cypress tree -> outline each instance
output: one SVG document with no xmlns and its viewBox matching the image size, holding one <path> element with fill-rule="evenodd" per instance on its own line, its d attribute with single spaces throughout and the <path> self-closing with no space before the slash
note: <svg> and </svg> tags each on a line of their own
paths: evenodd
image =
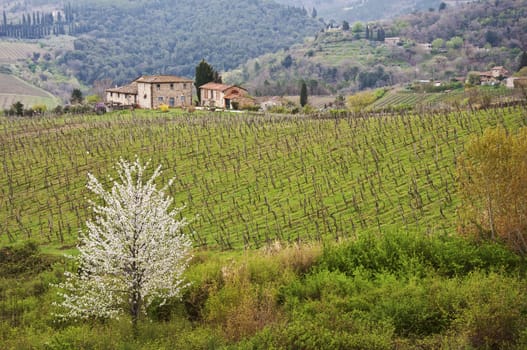
<svg viewBox="0 0 527 350">
<path fill-rule="evenodd" d="M 525 51 L 524 50 L 520 58 L 520 62 L 519 64 L 518 71 L 522 69 L 523 67 L 527 67 L 527 52 Z"/>
<path fill-rule="evenodd" d="M 222 79 L 218 72 L 214 70 L 214 68 L 203 59 L 202 59 L 200 63 L 196 66 L 195 71 L 195 85 L 199 102 L 201 103 L 200 87 L 205 84 L 211 82 L 221 83 Z"/>
<path fill-rule="evenodd" d="M 308 98 L 307 86 L 306 83 L 303 81 L 302 81 L 300 95 L 300 104 L 303 108 L 306 104 L 307 106 Z"/>
</svg>

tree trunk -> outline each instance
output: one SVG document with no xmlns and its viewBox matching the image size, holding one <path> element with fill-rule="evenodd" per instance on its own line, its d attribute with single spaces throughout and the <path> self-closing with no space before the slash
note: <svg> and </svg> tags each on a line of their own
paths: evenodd
<svg viewBox="0 0 527 350">
<path fill-rule="evenodd" d="M 133 334 L 134 338 L 137 337 L 138 333 L 138 329 L 137 327 L 140 310 L 141 302 L 141 296 L 138 288 L 135 288 L 133 292 L 132 293 L 131 298 L 130 313 L 132 321 Z"/>
</svg>

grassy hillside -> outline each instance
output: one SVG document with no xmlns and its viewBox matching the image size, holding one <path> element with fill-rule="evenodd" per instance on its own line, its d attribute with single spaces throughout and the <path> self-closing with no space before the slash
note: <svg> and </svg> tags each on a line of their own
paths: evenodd
<svg viewBox="0 0 527 350">
<path fill-rule="evenodd" d="M 26 82 L 14 76 L 0 73 L 0 110 L 9 109 L 11 105 L 18 101 L 22 102 L 26 108 L 28 108 L 38 104 L 42 105 L 43 104 L 50 108 L 54 107 L 59 103 L 58 99 L 49 93 Z"/>
<path fill-rule="evenodd" d="M 58 67 L 55 59 L 69 51 L 73 50 L 73 38 L 66 36 L 51 37 L 37 41 L 28 42 L 13 40 L 0 40 L 0 73 L 4 74 L 0 82 L 1 93 L 5 94 L 0 109 L 9 108 L 12 103 L 20 100 L 26 107 L 30 107 L 36 103 L 43 103 L 51 107 L 68 99 L 73 88 L 79 88 L 80 84 L 71 73 L 65 71 Z M 44 97 L 47 99 L 35 98 L 30 96 Z M 6 76 L 11 74 L 12 78 Z M 21 78 L 23 82 L 17 78 Z"/>
<path fill-rule="evenodd" d="M 481 132 L 486 126 L 501 123 L 512 129 L 524 124 L 525 108 L 445 114 L 387 116 L 374 118 L 351 115 L 341 119 L 281 116 L 256 116 L 221 114 L 199 115 L 170 115 L 144 111 L 109 115 L 44 119 L 1 119 L 0 141 L 2 148 L 1 204 L 5 209 L 0 214 L 0 221 L 4 223 L 0 237 L 4 243 L 30 239 L 55 246 L 73 244 L 89 213 L 85 183 L 88 170 L 100 177 L 113 173 L 112 167 L 118 158 L 138 156 L 164 166 L 165 178 L 177 176 L 172 192 L 178 204 L 187 204 L 184 216 L 196 217 L 190 228 L 196 245 L 224 248 L 258 247 L 275 240 L 341 240 L 359 231 L 373 233 L 396 229 L 431 233 L 452 232 L 455 228 L 456 189 L 454 164 L 468 135 Z"/>
</svg>

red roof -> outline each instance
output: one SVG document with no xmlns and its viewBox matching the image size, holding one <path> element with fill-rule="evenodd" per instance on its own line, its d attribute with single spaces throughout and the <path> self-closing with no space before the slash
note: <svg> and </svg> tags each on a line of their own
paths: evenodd
<svg viewBox="0 0 527 350">
<path fill-rule="evenodd" d="M 198 87 L 201 89 L 205 89 L 219 91 L 224 91 L 234 86 L 235 85 L 227 85 L 218 83 L 210 82 Z"/>
</svg>

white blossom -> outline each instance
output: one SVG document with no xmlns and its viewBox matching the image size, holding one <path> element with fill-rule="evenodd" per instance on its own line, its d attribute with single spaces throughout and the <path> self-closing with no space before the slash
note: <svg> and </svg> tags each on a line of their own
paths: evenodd
<svg viewBox="0 0 527 350">
<path fill-rule="evenodd" d="M 142 180 L 148 164 L 142 166 L 138 158 L 132 163 L 122 159 L 117 164 L 119 181 L 114 181 L 110 192 L 90 173 L 87 188 L 100 198 L 101 204 L 91 202 L 95 215 L 94 221 L 87 221 L 87 230 L 81 234 L 78 259 L 78 273 L 65 273 L 66 280 L 58 285 L 62 299 L 57 305 L 60 311 L 56 314 L 64 318 L 117 318 L 124 311 L 131 315 L 133 322 L 137 321 L 138 314 L 155 301 L 163 304 L 169 298 L 178 297 L 185 284 L 182 275 L 190 258 L 191 240 L 180 231 L 188 222 L 184 219 L 179 221 L 174 218 L 182 208 L 168 209 L 174 200 L 163 193 L 171 183 L 158 191 L 154 182 L 161 173 L 159 166 L 147 181 Z"/>
</svg>

